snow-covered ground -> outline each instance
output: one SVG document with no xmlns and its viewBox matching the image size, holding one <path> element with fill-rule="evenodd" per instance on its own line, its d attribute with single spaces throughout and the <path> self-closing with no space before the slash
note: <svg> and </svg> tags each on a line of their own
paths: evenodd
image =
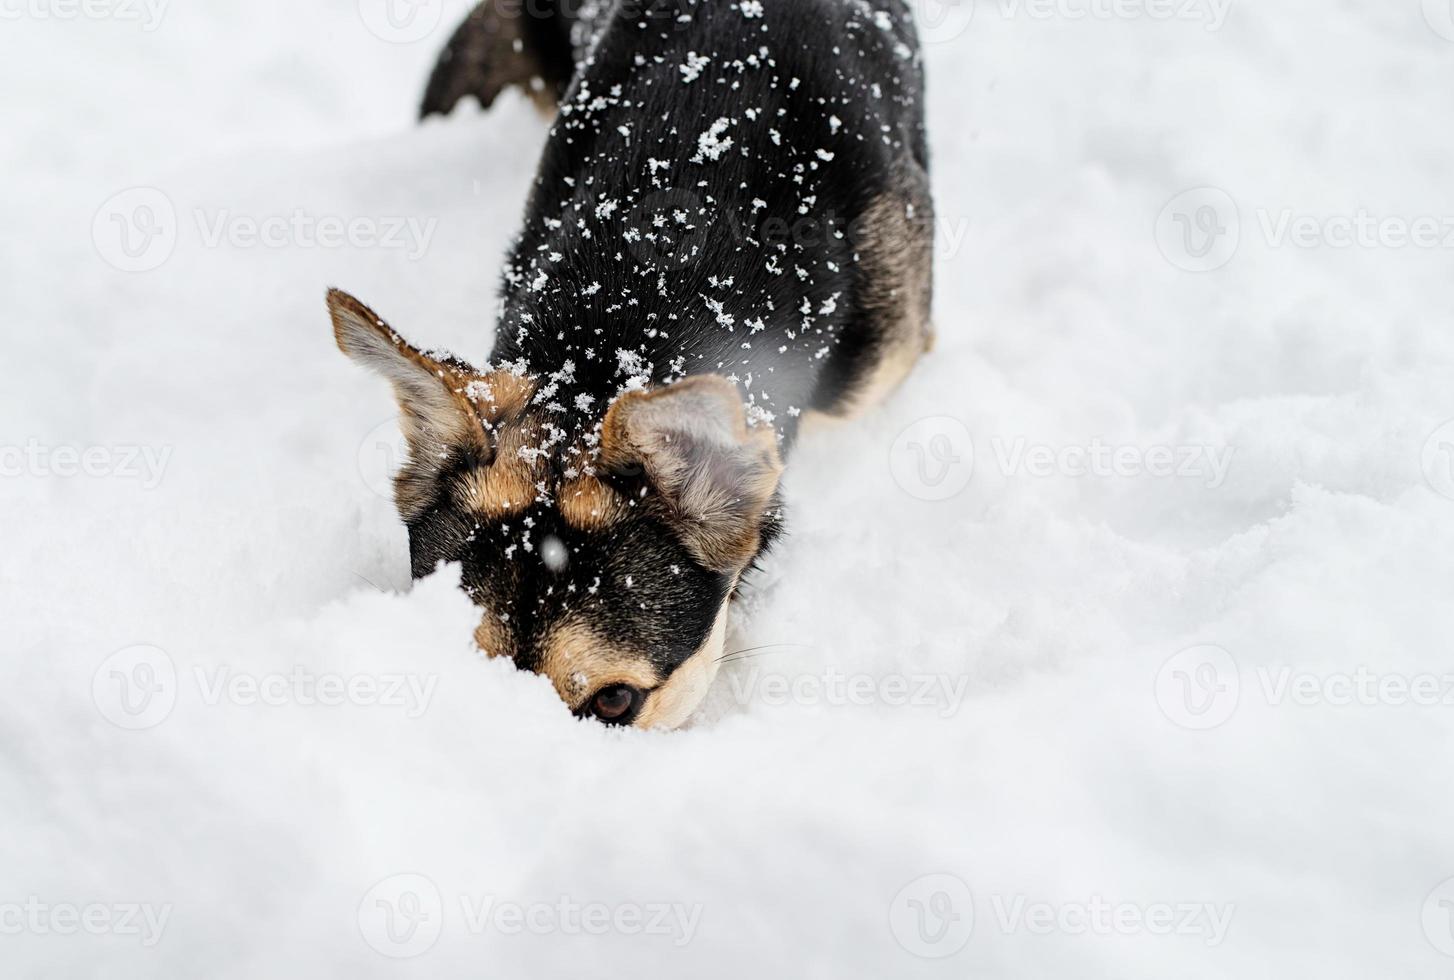
<svg viewBox="0 0 1454 980">
<path fill-rule="evenodd" d="M 546 128 L 521 98 L 418 128 L 412 116 L 428 66 L 465 4 L 427 0 L 390 22 L 382 0 L 18 0 L 0 8 L 4 236 L 0 236 L 0 603 L 6 657 L 0 693 L 0 972 L 9 977 L 661 977 L 960 978 L 1447 977 L 1454 952 L 1454 646 L 1454 182 L 1454 13 L 1445 0 L 991 0 L 925 12 L 940 231 L 937 349 L 891 403 L 864 420 L 805 441 L 787 478 L 793 529 L 733 618 L 733 648 L 779 645 L 730 668 L 690 729 L 669 735 L 610 731 L 569 718 L 546 683 L 470 652 L 471 606 L 443 576 L 409 589 L 404 535 L 382 490 L 394 438 L 387 392 L 335 351 L 321 300 L 327 284 L 355 290 L 415 340 L 483 360 L 498 268 Z"/>
</svg>

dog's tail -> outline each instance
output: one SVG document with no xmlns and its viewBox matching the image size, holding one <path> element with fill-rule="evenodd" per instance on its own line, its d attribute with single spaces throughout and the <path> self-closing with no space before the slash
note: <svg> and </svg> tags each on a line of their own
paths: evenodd
<svg viewBox="0 0 1454 980">
<path fill-rule="evenodd" d="M 421 106 L 420 119 L 436 114 L 447 115 L 464 97 L 474 95 L 483 107 L 490 107 L 502 91 L 513 84 L 522 88 L 545 110 L 552 110 L 570 82 L 574 66 L 572 28 L 575 18 L 567 9 L 572 0 L 534 0 L 523 4 L 515 0 L 482 0 L 455 32 L 435 65 Z"/>
</svg>

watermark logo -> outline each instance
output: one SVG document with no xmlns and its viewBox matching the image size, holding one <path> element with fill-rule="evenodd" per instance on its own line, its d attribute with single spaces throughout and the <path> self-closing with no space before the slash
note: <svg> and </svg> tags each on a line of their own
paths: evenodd
<svg viewBox="0 0 1454 980">
<path fill-rule="evenodd" d="M 969 887 L 954 875 L 940 873 L 922 876 L 903 887 L 890 905 L 889 924 L 893 935 L 901 947 L 913 955 L 928 959 L 941 959 L 955 955 L 969 942 L 974 928 L 974 903 Z"/>
<path fill-rule="evenodd" d="M 1267 249 L 1400 251 L 1413 249 L 1426 251 L 1454 249 L 1454 216 L 1433 214 L 1376 214 L 1362 207 L 1339 212 L 1309 213 L 1290 208 L 1259 207 L 1251 212 L 1256 219 L 1244 226 L 1241 207 L 1220 188 L 1204 187 L 1185 192 L 1168 203 L 1157 219 L 1155 232 L 1158 246 L 1165 258 L 1179 269 L 1197 273 L 1213 271 L 1228 264 L 1248 240 L 1259 241 Z"/>
<path fill-rule="evenodd" d="M 1214 271 L 1227 265 L 1236 254 L 1241 240 L 1241 216 L 1237 204 L 1227 192 L 1219 188 L 1207 186 L 1190 190 L 1178 195 L 1165 205 L 1158 216 L 1155 227 L 1156 240 L 1161 253 L 1171 264 L 1185 271 L 1199 273 Z"/>
<path fill-rule="evenodd" d="M 438 689 L 439 675 L 392 672 L 346 674 L 316 671 L 298 664 L 290 670 L 256 673 L 237 670 L 229 665 L 209 667 L 194 665 L 189 673 L 179 673 L 171 657 L 158 647 L 142 645 L 125 648 L 107 657 L 92 677 L 92 695 L 99 712 L 111 722 L 130 731 L 152 728 L 167 720 L 184 693 L 188 701 L 205 707 L 280 708 L 381 708 L 401 711 L 409 721 L 426 714 Z"/>
<path fill-rule="evenodd" d="M 178 688 L 176 668 L 169 655 L 158 647 L 147 645 L 137 645 L 117 651 L 105 659 L 93 675 L 92 688 L 93 701 L 104 718 L 121 728 L 134 731 L 152 728 L 164 721 L 175 707 Z"/>
<path fill-rule="evenodd" d="M 962 493 L 972 479 L 975 465 L 975 455 L 972 436 L 964 423 L 953 417 L 937 416 L 918 420 L 900 433 L 891 448 L 889 462 L 891 474 L 901 490 L 918 499 L 933 502 L 948 500 Z"/>
<path fill-rule="evenodd" d="M 369 890 L 358 907 L 357 918 L 360 932 L 365 942 L 379 954 L 392 958 L 401 959 L 419 956 L 434 946 L 443 931 L 443 901 L 440 891 L 431 879 L 421 874 L 400 874 L 383 879 Z"/>
<path fill-rule="evenodd" d="M 1182 651 L 1167 660 L 1156 676 L 1155 693 L 1157 702 L 1166 717 L 1179 726 L 1194 730 L 1209 730 L 1224 724 L 1236 710 L 1241 697 L 1241 679 L 1235 662 L 1229 651 L 1214 645 L 1199 645 Z"/>
<path fill-rule="evenodd" d="M 825 705 L 833 707 L 866 707 L 878 705 L 894 708 L 932 709 L 943 719 L 957 714 L 968 693 L 970 678 L 964 675 L 935 674 L 891 675 L 848 674 L 831 667 L 815 673 L 784 673 L 764 672 L 755 666 L 743 674 L 730 674 L 728 684 L 736 703 L 743 706 L 758 703 L 771 707 L 789 705 Z"/>
<path fill-rule="evenodd" d="M 1141 445 L 1109 442 L 1097 437 L 1088 442 L 1053 445 L 1033 442 L 1025 436 L 1010 438 L 999 436 L 991 438 L 992 455 L 978 458 L 981 464 L 993 464 L 1004 478 L 1130 479 L 1189 480 L 1216 491 L 1227 481 L 1236 452 L 1235 447 L 1200 444 L 1171 444 Z M 923 500 L 944 500 L 961 493 L 975 474 L 976 462 L 974 442 L 966 426 L 949 416 L 919 420 L 902 432 L 891 449 L 890 465 L 894 480 L 906 493 Z"/>
<path fill-rule="evenodd" d="M 981 923 L 1006 936 L 1025 934 L 1036 936 L 1107 937 L 1145 935 L 1198 939 L 1210 948 L 1225 942 L 1237 909 L 1236 904 L 1199 901 L 1163 902 L 1116 901 L 1096 894 L 1083 901 L 1044 901 L 1022 894 L 994 894 L 988 897 L 992 915 Z M 935 874 L 916 879 L 899 892 L 890 908 L 890 928 L 901 946 L 915 955 L 927 958 L 945 958 L 959 952 L 969 941 L 976 925 L 973 897 L 964 882 L 950 874 Z"/>
<path fill-rule="evenodd" d="M 1226 481 L 1235 453 L 1235 448 L 1206 445 L 1161 445 L 1147 446 L 1110 444 L 1097 437 L 1087 445 L 1074 444 L 1057 446 L 1032 443 L 1023 436 L 1012 440 L 996 437 L 993 441 L 995 457 L 1001 473 L 1008 478 L 1024 474 L 1038 479 L 1058 476 L 1132 479 L 1143 478 L 1197 480 L 1209 489 L 1218 490 Z"/>
<path fill-rule="evenodd" d="M 1306 670 L 1278 664 L 1257 666 L 1245 679 L 1231 655 L 1223 648 L 1209 645 L 1190 648 L 1170 658 L 1157 674 L 1154 692 L 1162 711 L 1173 722 L 1192 731 L 1216 728 L 1228 720 L 1244 700 L 1255 697 L 1267 708 L 1370 709 L 1454 709 L 1454 673 L 1404 672 L 1375 669 L 1363 664 L 1347 670 Z"/>
<path fill-rule="evenodd" d="M 533 935 L 600 936 L 611 934 L 665 938 L 679 948 L 693 941 L 702 920 L 703 906 L 676 902 L 630 903 L 581 902 L 565 894 L 554 901 L 509 901 L 492 894 L 462 894 L 457 896 L 457 916 L 452 910 L 456 900 L 447 900 L 432 880 L 422 874 L 400 874 L 384 879 L 368 891 L 358 908 L 359 931 L 368 946 L 384 956 L 399 959 L 416 957 L 432 949 L 446 929 L 446 912 L 450 912 L 450 928 L 471 935 L 497 934 L 503 936 Z"/>
<path fill-rule="evenodd" d="M 1007 21 L 1024 20 L 1033 22 L 1132 21 L 1178 22 L 1199 25 L 1209 32 L 1219 31 L 1226 21 L 1235 0 L 977 0 L 914 0 L 914 7 L 925 41 L 932 43 L 953 40 L 965 31 L 977 10 L 986 16 L 996 16 Z M 945 7 L 956 8 L 946 14 Z"/>
<path fill-rule="evenodd" d="M 1433 32 L 1447 41 L 1454 41 L 1454 0 L 1422 0 L 1422 7 L 1424 19 Z"/>
<path fill-rule="evenodd" d="M 1454 419 L 1450 419 L 1429 435 L 1422 449 L 1421 460 L 1423 474 L 1430 487 L 1436 492 L 1450 500 L 1454 500 Z"/>
<path fill-rule="evenodd" d="M 365 26 L 375 36 L 384 42 L 401 44 L 416 42 L 428 36 L 438 29 L 443 19 L 445 0 L 359 0 L 358 5 L 359 14 Z"/>
<path fill-rule="evenodd" d="M 120 192 L 103 203 L 93 219 L 92 234 L 94 246 L 101 257 L 114 268 L 126 272 L 147 272 L 158 268 L 170 258 L 176 246 L 178 235 L 178 223 L 176 211 L 169 197 L 158 189 L 150 187 L 135 187 Z"/>
<path fill-rule="evenodd" d="M 1454 958 L 1454 878 L 1450 878 L 1439 885 L 1428 895 L 1423 904 L 1421 917 L 1424 934 L 1431 945 L 1443 955 Z"/>
<path fill-rule="evenodd" d="M 403 215 L 315 215 L 302 208 L 270 214 L 247 214 L 226 208 L 210 211 L 199 207 L 191 210 L 190 221 L 184 223 L 170 198 L 156 188 L 133 188 L 113 196 L 99 209 L 93 221 L 93 241 L 99 255 L 111 266 L 125 272 L 149 272 L 161 267 L 172 257 L 184 231 L 189 241 L 202 248 L 265 249 L 273 250 L 356 249 L 401 251 L 409 261 L 418 261 L 427 253 L 439 225 L 439 218 Z"/>
<path fill-rule="evenodd" d="M 403 433 L 400 420 L 396 417 L 381 423 L 369 432 L 359 446 L 357 453 L 357 470 L 364 484 L 377 495 L 388 500 L 394 500 L 395 479 L 409 457 L 408 443 Z"/>
<path fill-rule="evenodd" d="M 975 12 L 975 0 L 912 0 L 911 6 L 921 42 L 926 45 L 942 44 L 956 40 L 967 32 L 973 21 Z"/>
</svg>

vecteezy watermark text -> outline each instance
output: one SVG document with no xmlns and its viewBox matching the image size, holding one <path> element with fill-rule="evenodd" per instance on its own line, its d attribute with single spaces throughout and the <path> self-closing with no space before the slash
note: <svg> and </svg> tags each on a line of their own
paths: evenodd
<svg viewBox="0 0 1454 980">
<path fill-rule="evenodd" d="M 200 666 L 193 669 L 202 703 L 212 707 L 225 703 L 243 707 L 256 706 L 282 707 L 290 705 L 332 707 L 347 706 L 400 708 L 409 719 L 419 718 L 427 709 L 437 688 L 439 676 L 398 673 L 357 674 L 321 673 L 297 665 L 291 671 L 258 674 L 236 671 L 228 665 L 208 670 Z"/>
<path fill-rule="evenodd" d="M 904 950 L 926 959 L 953 956 L 969 942 L 977 923 L 990 925 L 1003 935 L 1098 937 L 1147 935 L 1198 939 L 1210 948 L 1224 943 L 1237 909 L 1235 903 L 1198 901 L 1141 901 L 1113 900 L 1096 893 L 1083 900 L 1053 901 L 1033 898 L 1023 893 L 998 893 L 988 896 L 988 917 L 982 904 L 977 911 L 974 895 L 962 879 L 950 874 L 931 874 L 914 880 L 900 890 L 890 905 L 889 923 L 892 933 Z"/>
<path fill-rule="evenodd" d="M 1225 939 L 1237 907 L 1230 903 L 1190 902 L 1154 902 L 1145 904 L 1110 900 L 1096 894 L 1083 902 L 1054 902 L 1031 900 L 1023 895 L 995 895 L 990 898 L 996 925 L 1006 935 L 1022 932 L 1039 936 L 1058 934 L 1073 936 L 1126 936 L 1144 934 L 1156 936 L 1179 936 L 1200 938 L 1209 946 L 1219 946 Z"/>
<path fill-rule="evenodd" d="M 681 948 L 694 940 L 703 916 L 703 905 L 678 902 L 626 902 L 582 901 L 566 894 L 549 901 L 517 901 L 490 894 L 461 894 L 450 904 L 434 881 L 422 874 L 398 874 L 376 883 L 365 895 L 356 911 L 360 933 L 367 945 L 384 956 L 401 959 L 417 956 L 431 948 L 444 932 L 448 920 L 461 934 L 510 936 L 529 935 L 602 936 L 611 934 L 661 939 Z"/>
<path fill-rule="evenodd" d="M 1267 249 L 1394 251 L 1426 251 L 1454 249 L 1454 214 L 1381 214 L 1365 207 L 1313 213 L 1288 207 L 1252 209 L 1254 219 L 1249 225 L 1237 200 L 1224 189 L 1208 186 L 1185 191 L 1168 202 L 1158 216 L 1155 228 L 1156 243 L 1169 263 L 1188 272 L 1210 272 L 1224 267 L 1236 256 L 1246 238 L 1259 238 Z"/>
<path fill-rule="evenodd" d="M 1038 478 L 1067 477 L 1186 479 L 1200 481 L 1209 489 L 1217 489 L 1225 483 L 1236 448 L 1205 445 L 1115 445 L 1095 438 L 1086 445 L 1054 446 L 1030 443 L 1024 436 L 1012 440 L 996 437 L 993 442 L 995 456 L 1002 474 L 1008 477 L 1023 474 Z"/>
<path fill-rule="evenodd" d="M 143 31 L 150 33 L 158 28 L 171 0 L 0 0 L 0 20 L 12 21 L 33 20 L 75 21 L 80 20 L 105 20 L 140 23 Z"/>
<path fill-rule="evenodd" d="M 211 214 L 199 208 L 194 215 L 202 244 L 207 248 L 216 248 L 225 243 L 233 248 L 302 249 L 328 249 L 349 248 L 402 250 L 410 261 L 418 260 L 426 253 L 438 225 L 438 218 L 422 219 L 416 216 L 361 216 L 311 215 L 299 207 L 289 213 L 259 216 L 238 214 L 224 208 Z"/>
<path fill-rule="evenodd" d="M 191 230 L 168 195 L 153 187 L 134 187 L 112 196 L 98 209 L 92 224 L 93 243 L 99 255 L 110 265 L 124 272 L 148 272 L 159 268 L 171 258 L 184 231 L 191 231 L 201 248 L 266 249 L 360 249 L 400 251 L 413 262 L 427 253 L 438 227 L 439 218 L 399 214 L 314 214 L 303 208 L 260 214 L 239 212 L 229 208 L 212 209 L 193 208 Z"/>
<path fill-rule="evenodd" d="M 895 482 L 908 494 L 925 501 L 942 501 L 957 495 L 969 485 L 977 467 L 993 461 L 1002 477 L 1183 480 L 1196 481 L 1212 491 L 1223 487 L 1228 477 L 1236 452 L 1235 447 L 1206 444 L 1152 444 L 1116 443 L 1097 437 L 1083 443 L 1035 443 L 1025 436 L 990 438 L 991 457 L 976 452 L 975 441 L 966 425 L 953 417 L 937 416 L 919 419 L 900 433 L 890 450 L 889 467 Z"/>
<path fill-rule="evenodd" d="M 754 665 L 747 672 L 729 674 L 728 685 L 738 705 L 758 703 L 773 707 L 788 705 L 825 705 L 835 707 L 864 707 L 879 705 L 895 708 L 933 709 L 942 717 L 951 717 L 963 705 L 971 680 L 965 675 L 934 674 L 890 675 L 850 674 L 829 667 L 817 672 L 794 673 L 764 671 Z"/>
<path fill-rule="evenodd" d="M 439 675 L 402 672 L 329 672 L 298 665 L 286 670 L 267 672 L 239 671 L 229 665 L 209 667 L 195 665 L 190 672 L 179 672 L 171 656 L 158 647 L 138 644 L 107 656 L 92 676 L 92 698 L 102 716 L 119 727 L 133 731 L 153 728 L 168 719 L 182 695 L 205 706 L 335 708 L 347 707 L 401 710 L 410 721 L 426 713 L 438 688 Z"/>
<path fill-rule="evenodd" d="M 130 480 L 139 482 L 144 490 L 154 490 L 161 482 L 173 451 L 171 446 L 100 446 L 48 445 L 32 438 L 23 445 L 0 445 L 0 478 L 34 477 L 44 479 L 71 479 L 80 478 Z"/>
<path fill-rule="evenodd" d="M 49 903 L 30 895 L 24 902 L 0 902 L 0 935 L 71 936 L 81 934 L 104 936 L 138 937 L 143 947 L 152 948 L 160 942 L 173 909 L 170 903 L 158 906 L 147 903 Z"/>
<path fill-rule="evenodd" d="M 1269 708 L 1385 709 L 1454 707 L 1454 672 L 1397 671 L 1360 665 L 1344 670 L 1304 670 L 1286 664 L 1260 665 L 1245 675 L 1229 651 L 1219 646 L 1207 644 L 1185 649 L 1164 662 L 1155 680 L 1156 701 L 1167 718 L 1183 728 L 1202 731 L 1218 727 L 1228 721 L 1245 701 L 1257 696 Z"/>
</svg>

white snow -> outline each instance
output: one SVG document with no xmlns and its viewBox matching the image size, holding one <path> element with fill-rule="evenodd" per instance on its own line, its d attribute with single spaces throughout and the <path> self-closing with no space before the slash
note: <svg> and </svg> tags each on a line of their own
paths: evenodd
<svg viewBox="0 0 1454 980">
<path fill-rule="evenodd" d="M 423 36 L 392 35 L 381 3 L 212 0 L 128 19 L 157 5 L 15 5 L 0 34 L 5 235 L 1 236 L 0 599 L 7 657 L 0 693 L 0 972 L 13 977 L 670 977 L 977 978 L 1446 977 L 1450 971 L 1454 715 L 1454 458 L 1454 356 L 1449 104 L 1454 25 L 1437 2 L 1255 3 L 1098 5 L 1121 15 L 1069 17 L 1081 4 L 919 4 L 926 20 L 938 218 L 938 347 L 891 402 L 859 421 L 805 436 L 786 477 L 791 532 L 732 615 L 729 649 L 764 648 L 725 669 L 695 724 L 678 734 L 614 732 L 570 718 L 547 683 L 470 650 L 477 614 L 447 575 L 410 587 L 405 535 L 385 494 L 398 439 L 387 390 L 335 351 L 322 301 L 326 284 L 353 290 L 415 343 L 486 360 L 499 261 L 519 218 L 545 128 L 522 97 L 419 128 L 410 119 L 429 66 L 465 4 L 420 4 Z"/>
<path fill-rule="evenodd" d="M 704 159 L 718 161 L 734 142 L 732 137 L 725 134 L 733 122 L 725 117 L 717 120 L 698 136 L 698 155 L 692 159 L 700 164 Z"/>
<path fill-rule="evenodd" d="M 689 52 L 685 63 L 679 67 L 683 82 L 688 84 L 697 80 L 713 59 L 708 55 L 700 55 L 695 52 Z"/>
</svg>

